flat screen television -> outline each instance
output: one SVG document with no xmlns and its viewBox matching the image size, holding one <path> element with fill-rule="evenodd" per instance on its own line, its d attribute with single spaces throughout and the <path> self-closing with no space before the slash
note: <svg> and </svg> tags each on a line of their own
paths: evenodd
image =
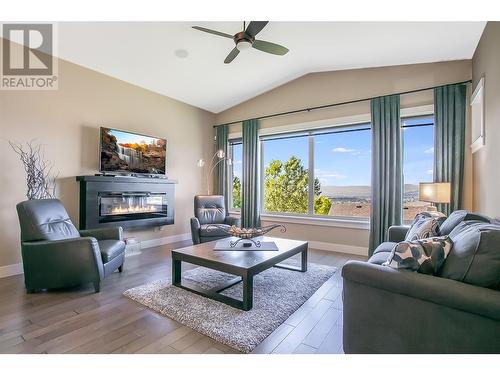
<svg viewBox="0 0 500 375">
<path fill-rule="evenodd" d="M 166 139 L 149 136 L 105 127 L 100 127 L 100 162 L 99 169 L 101 173 L 122 174 L 166 175 Z"/>
</svg>

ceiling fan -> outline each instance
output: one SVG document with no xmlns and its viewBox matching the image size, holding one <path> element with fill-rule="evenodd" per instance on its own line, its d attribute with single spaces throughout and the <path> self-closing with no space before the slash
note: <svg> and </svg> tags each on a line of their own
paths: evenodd
<svg viewBox="0 0 500 375">
<path fill-rule="evenodd" d="M 225 65 L 231 62 L 236 58 L 240 51 L 248 49 L 251 47 L 264 52 L 276 55 L 284 55 L 289 51 L 286 47 L 270 42 L 255 39 L 256 35 L 267 25 L 269 21 L 251 21 L 245 29 L 246 24 L 243 21 L 243 31 L 237 33 L 233 36 L 229 34 L 206 28 L 198 26 L 193 26 L 194 29 L 216 35 L 232 39 L 236 45 L 228 55 L 224 61 Z"/>
</svg>

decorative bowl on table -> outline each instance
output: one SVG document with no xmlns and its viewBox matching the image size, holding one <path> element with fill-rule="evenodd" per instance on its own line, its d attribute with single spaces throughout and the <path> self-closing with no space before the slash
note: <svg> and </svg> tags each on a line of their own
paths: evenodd
<svg viewBox="0 0 500 375">
<path fill-rule="evenodd" d="M 207 231 L 214 230 L 218 229 L 234 237 L 239 238 L 235 241 L 230 241 L 230 247 L 235 247 L 239 242 L 243 241 L 243 247 L 251 247 L 253 243 L 257 247 L 261 247 L 261 242 L 258 240 L 254 240 L 255 237 L 259 237 L 264 235 L 274 229 L 279 228 L 282 233 L 286 232 L 286 228 L 284 225 L 278 224 L 255 228 L 241 228 L 234 226 L 234 225 L 228 228 L 226 225 L 212 224 L 207 227 Z"/>
</svg>

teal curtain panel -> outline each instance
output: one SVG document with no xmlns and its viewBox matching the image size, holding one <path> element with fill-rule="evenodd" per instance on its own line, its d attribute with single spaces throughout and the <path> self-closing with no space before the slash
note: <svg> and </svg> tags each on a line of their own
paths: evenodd
<svg viewBox="0 0 500 375">
<path fill-rule="evenodd" d="M 243 144 L 242 185 L 242 196 L 241 219 L 242 227 L 247 228 L 260 226 L 259 171 L 259 140 L 258 136 L 259 128 L 259 121 L 255 119 L 244 121 L 242 126 L 243 130 L 242 140 Z"/>
<path fill-rule="evenodd" d="M 388 228 L 392 225 L 400 225 L 402 220 L 402 193 L 403 189 L 402 174 L 402 143 L 400 117 L 400 99 L 399 94 L 371 99 L 372 161 L 371 196 L 372 204 L 370 226 L 369 255 L 371 255 L 377 246 L 384 241 Z"/>
<path fill-rule="evenodd" d="M 439 87 L 434 89 L 435 123 L 435 140 L 434 151 L 435 155 L 434 172 L 434 182 L 450 182 L 451 188 L 451 200 L 450 204 L 437 204 L 437 209 L 448 216 L 452 212 L 461 208 L 463 189 L 463 177 L 465 141 L 466 92 L 467 88 L 465 84 L 456 84 Z"/>
<path fill-rule="evenodd" d="M 226 210 L 229 208 L 228 203 L 228 169 L 226 160 L 218 162 L 220 163 L 217 166 L 216 183 L 216 187 L 215 191 L 217 195 L 221 195 L 224 196 L 224 201 Z M 216 128 L 216 151 L 222 149 L 226 158 L 228 155 L 228 125 L 221 125 Z"/>
</svg>

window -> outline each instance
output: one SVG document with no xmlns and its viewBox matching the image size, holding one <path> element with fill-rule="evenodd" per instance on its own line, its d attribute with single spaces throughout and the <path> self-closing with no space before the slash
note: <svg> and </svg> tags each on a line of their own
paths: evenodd
<svg viewBox="0 0 500 375">
<path fill-rule="evenodd" d="M 342 128 L 314 136 L 314 174 L 320 188 L 320 192 L 321 202 L 315 203 L 320 205 L 319 209 L 315 210 L 317 214 L 341 217 L 348 217 L 369 218 L 371 207 L 371 133 L 369 124 L 365 124 L 354 127 Z"/>
<path fill-rule="evenodd" d="M 307 214 L 309 210 L 309 200 L 308 193 L 309 189 L 308 150 L 308 134 L 286 136 L 271 138 L 263 138 L 261 145 L 261 159 L 263 168 L 263 211 L 271 213 L 290 213 Z"/>
<path fill-rule="evenodd" d="M 230 185 L 229 193 L 230 207 L 231 210 L 237 210 L 241 209 L 241 192 L 242 170 L 242 145 L 241 140 L 233 140 L 229 142 L 229 148 L 230 158 L 233 160 L 230 168 L 229 167 Z"/>
<path fill-rule="evenodd" d="M 371 141 L 370 128 L 368 124 L 319 130 L 280 136 L 262 137 L 261 147 L 263 168 L 263 196 L 262 211 L 269 213 L 292 213 L 296 214 L 344 217 L 361 217 L 368 218 L 370 213 L 370 147 Z"/>
<path fill-rule="evenodd" d="M 418 187 L 420 182 L 433 182 L 434 152 L 434 120 L 433 116 L 420 116 L 422 117 L 402 118 L 403 138 L 403 166 L 404 184 L 403 207 L 403 221 L 409 221 L 413 220 L 416 214 L 426 210 L 430 203 L 418 201 Z"/>
<path fill-rule="evenodd" d="M 287 214 L 344 218 L 369 219 L 371 211 L 371 128 L 369 123 L 269 136 L 261 136 L 261 185 L 262 213 Z M 418 183 L 433 181 L 434 149 L 434 116 L 420 116 L 414 117 L 402 118 L 404 194 L 403 199 L 403 221 L 411 221 L 417 213 L 425 211 L 430 204 L 418 200 Z M 230 141 L 230 150 L 233 161 L 231 203 L 232 209 L 239 209 L 241 205 L 241 184 L 242 150 L 241 140 Z"/>
</svg>

